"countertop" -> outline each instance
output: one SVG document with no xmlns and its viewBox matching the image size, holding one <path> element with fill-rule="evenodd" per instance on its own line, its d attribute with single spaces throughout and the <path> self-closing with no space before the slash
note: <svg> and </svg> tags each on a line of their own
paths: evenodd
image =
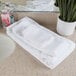
<svg viewBox="0 0 76 76">
<path fill-rule="evenodd" d="M 43 65 L 39 62 L 38 62 L 28 53 L 22 48 L 17 44 L 16 43 L 16 48 L 14 53 L 9 57 L 4 60 L 4 61 L 0 63 L 0 76 L 76 76 L 76 48 L 74 52 L 72 52 L 72 54 L 66 58 L 63 62 L 54 69 L 53 70 L 49 69 Z M 46 25 L 41 22 L 39 22 L 43 24 L 43 27 L 44 26 L 50 29 L 55 32 L 56 32 L 55 27 L 56 29 L 56 17 L 55 20 L 53 20 L 55 24 L 51 24 L 50 22 L 51 26 L 49 25 L 50 24 Z M 70 39 L 75 42 L 76 42 L 76 32 L 75 30 L 74 34 L 68 37 L 65 37 Z M 4 29 L 0 29 L 0 33 L 1 33 L 5 34 L 5 30 Z M 53 16 L 55 16 L 54 13 Z M 47 15 L 48 17 L 50 16 L 48 15 Z M 51 16 L 52 18 L 52 15 Z"/>
</svg>

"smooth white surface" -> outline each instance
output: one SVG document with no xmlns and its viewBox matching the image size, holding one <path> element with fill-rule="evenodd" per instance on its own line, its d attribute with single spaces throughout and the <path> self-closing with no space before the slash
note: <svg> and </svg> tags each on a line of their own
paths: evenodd
<svg viewBox="0 0 76 76">
<path fill-rule="evenodd" d="M 39 25 L 39 24 L 27 17 L 26 17 L 21 20 L 15 23 L 8 27 L 7 28 L 7 34 L 13 39 L 21 46 L 36 58 L 45 65 L 49 68 L 53 69 L 54 68 L 60 63 L 73 51 L 75 47 L 75 43 L 74 43 L 71 41 L 62 37 L 47 29 Z M 17 28 L 19 29 L 15 29 L 13 28 L 17 26 L 20 27 L 20 24 L 23 22 L 25 25 L 26 28 L 27 24 L 25 23 L 29 22 L 29 24 L 33 24 L 35 26 L 36 26 L 41 29 L 48 32 L 49 33 L 55 38 L 54 42 L 52 42 L 53 44 L 49 46 L 51 47 L 50 51 L 46 52 L 48 51 L 40 51 L 37 47 L 36 49 L 33 45 L 33 48 L 30 44 L 30 43 L 25 42 L 28 40 L 24 40 L 20 31 L 18 30 L 26 29 L 22 27 L 22 29 Z M 50 53 L 53 51 L 53 54 Z M 31 26 L 31 25 L 27 25 L 30 26 Z M 49 47 L 48 48 L 49 50 Z M 49 55 L 50 54 L 52 55 Z"/>
<path fill-rule="evenodd" d="M 0 61 L 1 61 L 12 54 L 14 52 L 15 48 L 15 43 L 9 38 L 5 35 L 4 34 L 0 34 Z"/>
<path fill-rule="evenodd" d="M 62 20 L 58 18 L 57 27 L 57 32 L 62 35 L 69 36 L 67 35 L 72 35 L 73 34 L 75 30 L 76 22 L 68 22 L 62 21 Z"/>
</svg>

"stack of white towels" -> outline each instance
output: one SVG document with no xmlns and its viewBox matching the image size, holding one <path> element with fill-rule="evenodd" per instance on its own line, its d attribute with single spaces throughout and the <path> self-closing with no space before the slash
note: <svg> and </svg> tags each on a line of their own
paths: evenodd
<svg viewBox="0 0 76 76">
<path fill-rule="evenodd" d="M 13 39 L 21 46 L 31 54 L 38 60 L 48 67 L 49 68 L 53 69 L 54 68 L 66 58 L 75 48 L 75 43 L 67 39 L 60 36 L 44 27 L 38 24 L 38 23 L 31 19 L 27 17 L 26 17 L 22 19 L 8 27 L 7 28 L 7 34 Z"/>
</svg>

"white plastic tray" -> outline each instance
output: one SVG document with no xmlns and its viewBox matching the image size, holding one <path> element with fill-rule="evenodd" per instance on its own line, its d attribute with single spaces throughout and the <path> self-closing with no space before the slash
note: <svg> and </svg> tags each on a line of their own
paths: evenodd
<svg viewBox="0 0 76 76">
<path fill-rule="evenodd" d="M 44 27 L 43 27 L 37 23 L 33 20 L 27 17 L 26 17 L 22 19 L 17 22 L 16 22 L 10 26 L 8 27 L 7 28 L 7 34 L 14 40 L 22 47 L 26 50 L 28 51 L 26 52 L 28 52 L 38 60 L 49 68 L 53 69 L 54 68 L 60 63 L 70 54 L 72 54 L 70 53 L 74 50 L 75 46 L 75 43 L 67 39 L 60 36 L 53 32 L 49 30 Z M 36 26 L 41 29 L 51 34 L 51 37 L 52 35 L 54 39 L 52 43 L 51 45 L 50 43 L 51 50 L 47 52 L 45 51 L 40 51 L 40 49 L 36 48 L 29 43 L 26 41 L 28 40 L 26 40 L 18 33 L 20 29 L 19 28 L 21 27 L 17 27 L 15 30 L 14 27 L 18 26 L 23 25 L 21 26 L 22 30 L 25 29 L 25 28 L 27 25 L 27 23 L 32 24 L 27 26 L 30 26 L 33 24 L 33 26 Z M 56 45 L 57 43 L 57 47 Z M 55 46 L 52 46 L 53 45 Z"/>
</svg>

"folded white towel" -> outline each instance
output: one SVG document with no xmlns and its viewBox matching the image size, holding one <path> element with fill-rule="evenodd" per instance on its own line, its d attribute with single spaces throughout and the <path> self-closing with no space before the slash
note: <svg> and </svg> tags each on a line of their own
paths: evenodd
<svg viewBox="0 0 76 76">
<path fill-rule="evenodd" d="M 13 39 L 21 46 L 27 51 L 31 54 L 41 62 L 47 66 L 48 67 L 53 69 L 54 68 L 61 62 L 73 51 L 75 47 L 75 43 L 74 43 L 71 41 L 58 35 L 50 30 L 49 30 L 46 28 L 41 26 L 33 20 L 27 17 L 26 17 L 22 19 L 17 22 L 16 23 L 11 25 L 12 26 L 7 27 L 7 34 Z"/>
<path fill-rule="evenodd" d="M 40 51 L 45 54 L 53 57 L 54 56 L 59 55 L 57 53 L 61 51 L 61 50 L 58 49 L 62 49 L 60 48 L 64 46 L 64 45 L 68 45 L 67 44 L 65 40 L 63 44 L 63 41 L 59 38 L 57 38 L 51 33 L 47 30 L 45 29 L 42 28 L 44 27 L 40 27 L 40 25 L 34 21 L 27 17 L 25 18 L 18 23 L 18 26 L 14 26 L 12 29 L 13 33 L 22 40 L 26 43 L 33 47 L 34 48 Z M 69 46 L 66 46 L 66 48 L 67 47 Z"/>
<path fill-rule="evenodd" d="M 49 33 L 41 29 L 34 25 L 30 25 L 29 27 L 25 28 L 22 32 L 22 34 L 24 38 L 28 43 L 29 44 L 30 42 L 30 45 L 40 50 L 45 51 L 49 51 L 45 48 L 47 47 L 52 44 L 52 43 L 54 39 L 54 37 Z M 49 50 L 50 50 L 50 49 L 49 48 Z"/>
<path fill-rule="evenodd" d="M 54 39 L 54 37 L 52 36 L 53 35 L 48 32 L 43 30 L 36 26 L 37 25 L 38 25 L 35 21 L 31 21 L 31 20 L 27 18 L 23 19 L 26 20 L 21 22 L 17 25 L 19 26 L 14 26 L 12 29 L 13 33 L 24 41 L 24 42 L 28 44 L 34 48 L 39 50 L 44 53 L 48 54 L 48 55 L 54 56 L 54 52 L 49 49 L 50 46 Z M 51 51 L 50 54 L 47 53 L 50 51 Z"/>
</svg>

